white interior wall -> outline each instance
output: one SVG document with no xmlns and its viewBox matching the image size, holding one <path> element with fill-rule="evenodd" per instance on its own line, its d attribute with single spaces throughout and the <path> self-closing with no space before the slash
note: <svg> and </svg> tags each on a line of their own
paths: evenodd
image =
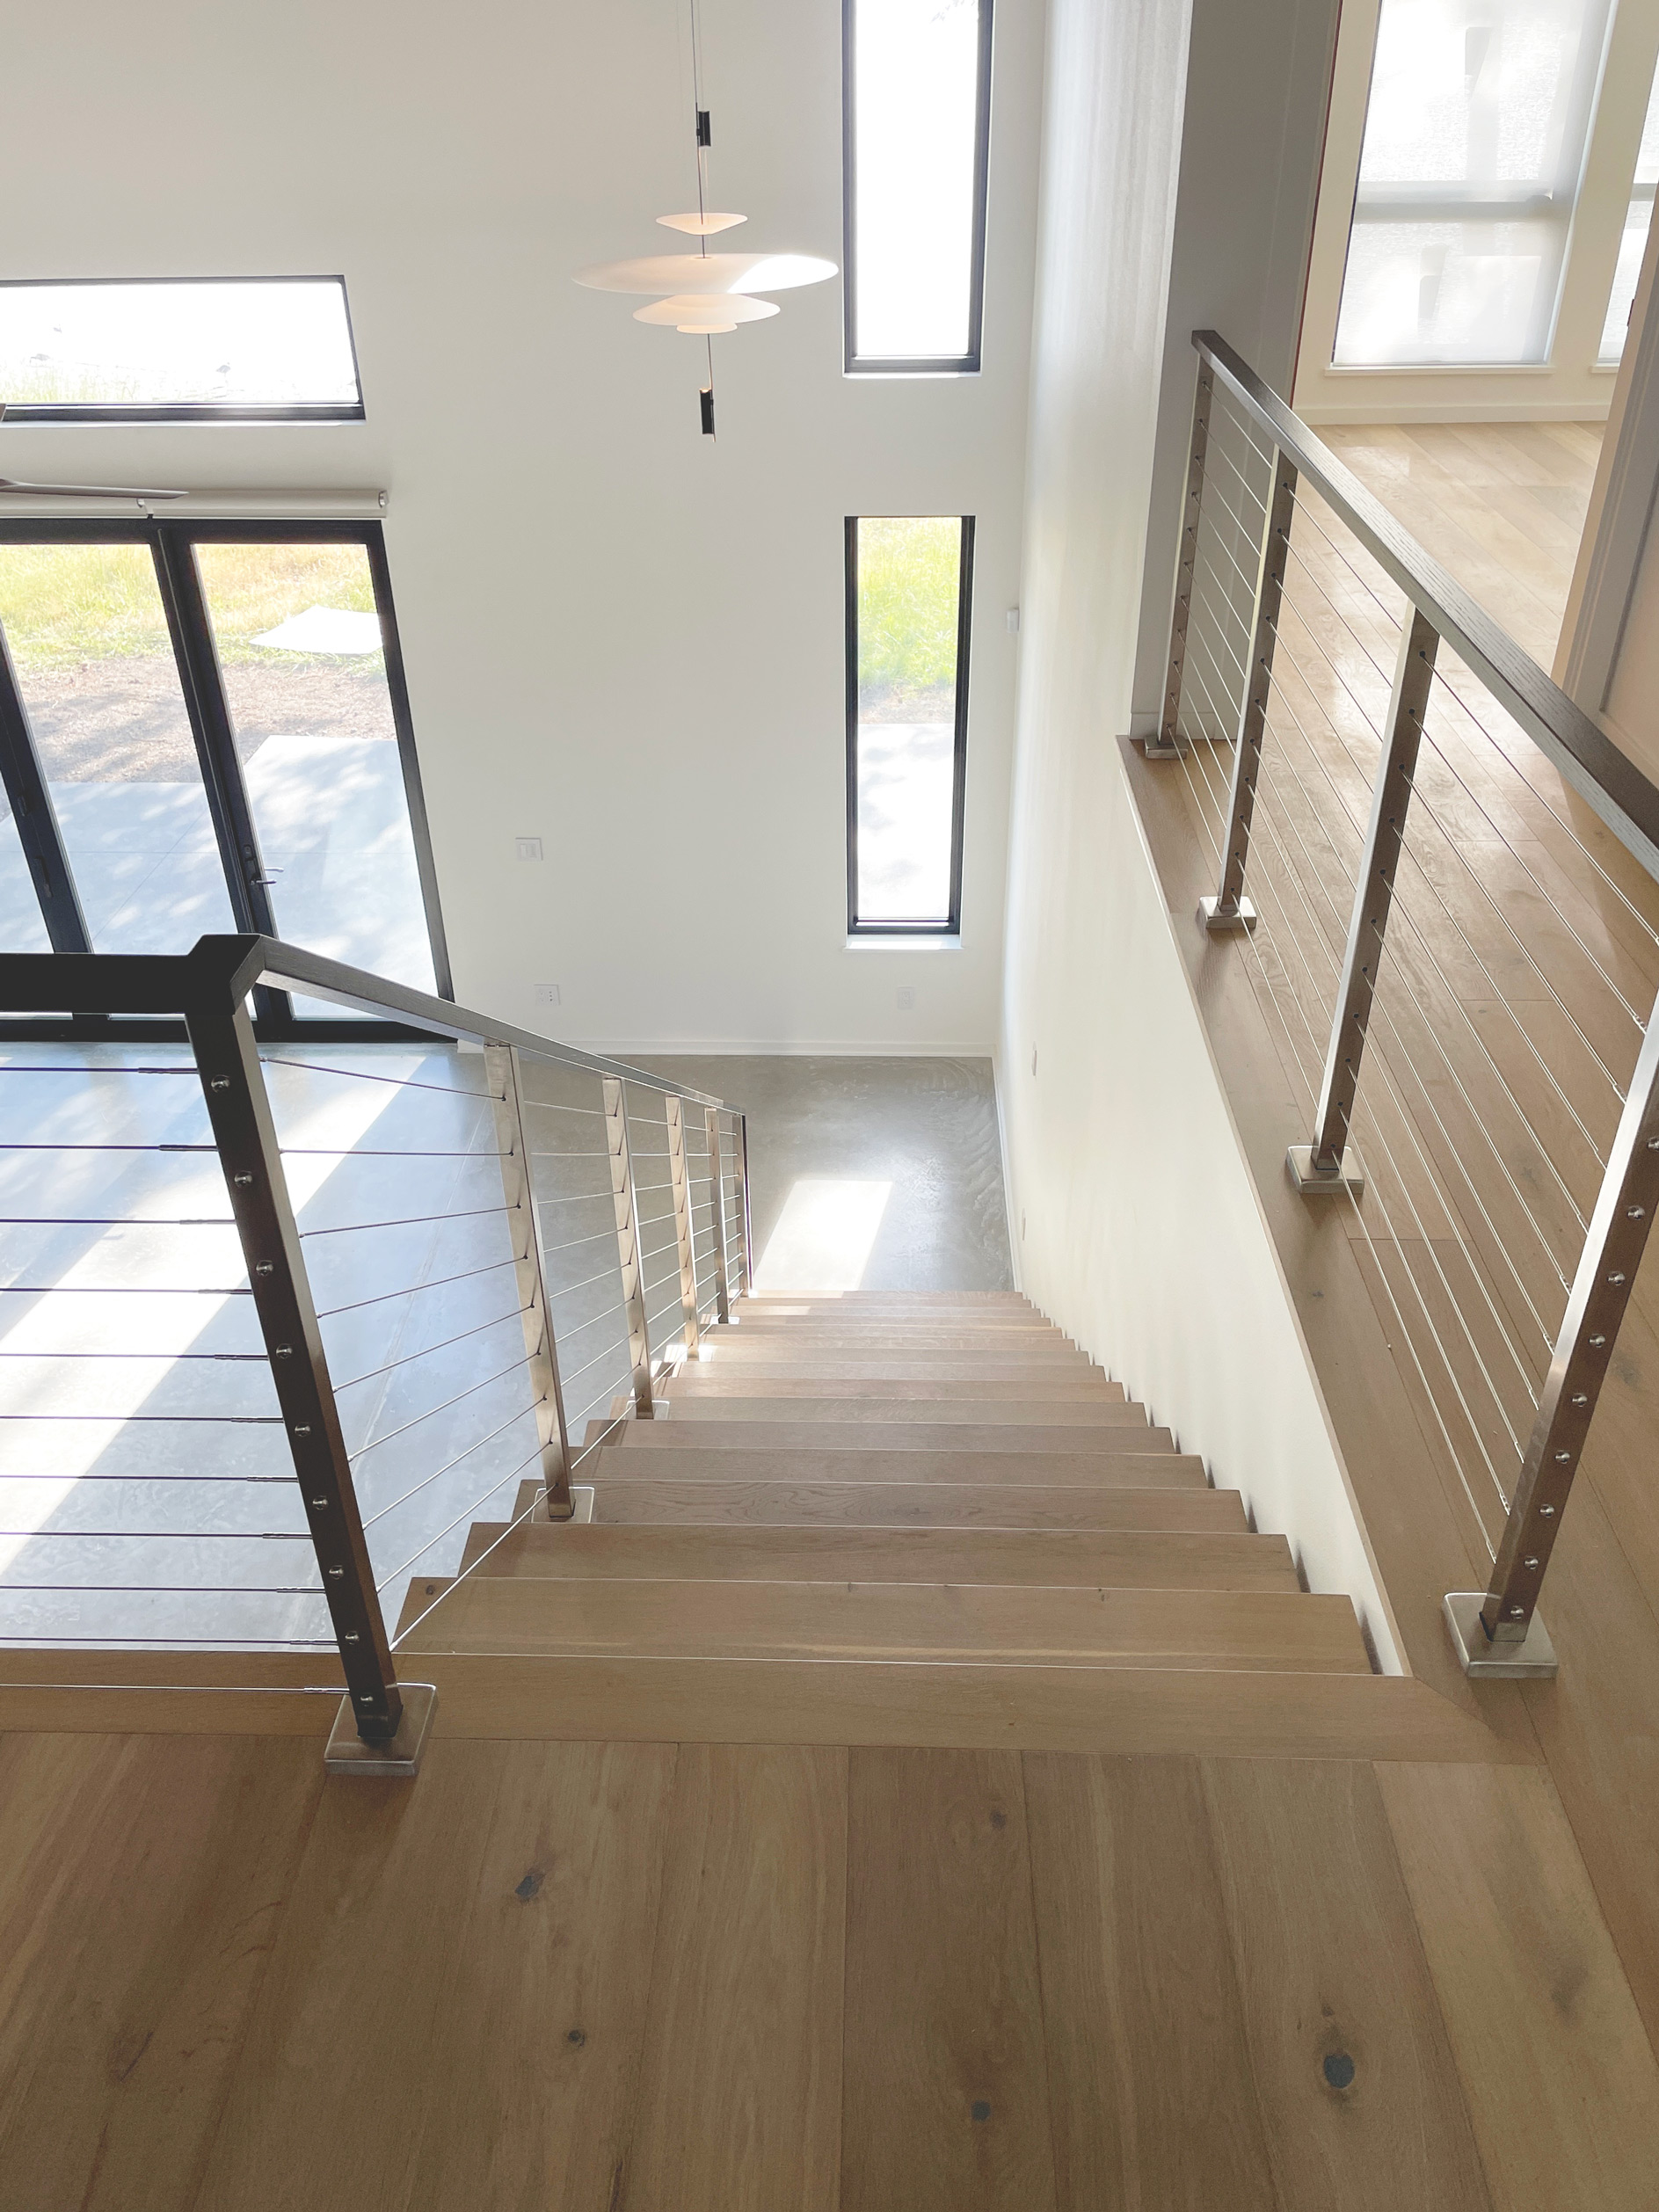
<svg viewBox="0 0 1659 2212">
<path fill-rule="evenodd" d="M 700 342 L 634 324 L 629 299 L 578 289 L 570 273 L 590 261 L 675 247 L 652 218 L 694 203 L 684 0 L 478 0 L 462 11 L 426 0 L 289 0 L 277 11 L 187 0 L 72 0 L 8 29 L 0 175 L 4 276 L 346 273 L 369 418 L 360 427 L 4 429 L 0 474 L 214 487 L 386 487 L 389 549 L 458 996 L 529 1025 L 609 1049 L 989 1051 L 998 1004 L 1015 650 L 1004 615 L 1017 601 L 1044 0 L 1001 0 L 997 18 L 984 375 L 973 379 L 881 381 L 842 376 L 840 281 L 782 296 L 780 317 L 716 342 L 719 440 L 697 433 Z M 975 513 L 977 566 L 962 950 L 846 950 L 842 517 L 855 512 Z M 715 201 L 751 215 L 737 243 L 840 256 L 840 0 L 703 0 Z M 515 862 L 517 834 L 544 838 L 544 863 Z M 536 983 L 561 986 L 558 1012 L 534 1001 Z"/>
<path fill-rule="evenodd" d="M 1010 871 L 1008 973 L 1000 1067 L 1015 1262 L 1026 1293 L 1125 1379 L 1223 1483 L 1241 1488 L 1262 1527 L 1287 1533 L 1313 1587 L 1351 1593 L 1384 1668 L 1401 1667 L 1399 1644 L 1139 828 L 1116 741 L 1129 707 L 1160 389 L 1178 306 L 1167 298 L 1166 273 L 1182 223 L 1206 220 L 1182 155 L 1188 0 L 1052 0 L 1030 465 L 1023 644 Z M 1247 298 L 1286 251 L 1279 207 L 1311 212 L 1312 178 L 1275 178 L 1264 164 L 1253 223 L 1225 223 L 1254 263 L 1219 273 Z M 1294 33 L 1287 1 L 1251 8 L 1260 29 Z M 1212 300 L 1188 296 L 1178 310 L 1227 329 Z M 1201 69 L 1201 18 L 1194 25 L 1194 77 Z"/>
<path fill-rule="evenodd" d="M 1130 733 L 1140 736 L 1158 727 L 1164 688 L 1182 493 L 1188 462 L 1197 362 L 1190 340 L 1196 327 L 1216 329 L 1277 390 L 1287 391 L 1293 371 L 1340 0 L 1190 0 L 1191 25 L 1146 555 Z"/>
</svg>

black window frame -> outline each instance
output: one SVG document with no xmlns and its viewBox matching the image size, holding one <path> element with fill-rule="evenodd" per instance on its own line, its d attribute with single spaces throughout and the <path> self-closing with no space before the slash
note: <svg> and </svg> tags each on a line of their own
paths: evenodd
<svg viewBox="0 0 1659 2212">
<path fill-rule="evenodd" d="M 960 935 L 970 688 L 972 588 L 976 517 L 963 513 L 959 557 L 950 895 L 948 917 L 919 921 L 861 920 L 858 913 L 858 716 L 859 696 L 858 606 L 858 526 L 862 520 L 934 520 L 937 517 L 848 516 L 845 518 L 845 593 L 847 710 L 846 757 L 847 785 L 848 938 L 947 940 Z"/>
<path fill-rule="evenodd" d="M 332 424 L 365 422 L 366 411 L 348 290 L 343 273 L 330 273 L 305 275 L 59 278 L 0 279 L 0 289 L 15 290 L 76 287 L 98 289 L 143 285 L 250 285 L 333 284 L 338 286 L 358 396 L 355 402 L 313 402 L 262 405 L 225 402 L 137 403 L 62 403 L 5 401 L 0 394 L 0 410 L 9 426 L 173 424 Z"/>
<path fill-rule="evenodd" d="M 860 355 L 857 350 L 856 154 L 855 77 L 855 14 L 858 0 L 842 0 L 843 118 L 843 290 L 844 373 L 848 375 L 927 376 L 979 375 L 981 371 L 993 46 L 993 0 L 979 0 L 979 29 L 968 350 L 961 356 L 882 357 Z"/>
<path fill-rule="evenodd" d="M 382 523 L 373 520 L 252 520 L 179 518 L 0 518 L 0 544 L 140 543 L 150 550 L 236 931 L 279 936 L 208 612 L 193 548 L 206 543 L 358 543 L 366 550 L 382 633 L 386 675 L 438 996 L 453 1000 L 455 995 Z M 0 629 L 0 774 L 54 953 L 94 951 L 10 650 Z M 260 986 L 255 995 L 258 1033 L 270 1038 L 385 1041 L 426 1035 L 383 1020 L 295 1017 L 288 993 Z M 150 1020 L 0 1020 L 0 1038 L 53 1038 L 95 1032 L 103 1037 L 185 1035 L 181 1025 Z"/>
</svg>

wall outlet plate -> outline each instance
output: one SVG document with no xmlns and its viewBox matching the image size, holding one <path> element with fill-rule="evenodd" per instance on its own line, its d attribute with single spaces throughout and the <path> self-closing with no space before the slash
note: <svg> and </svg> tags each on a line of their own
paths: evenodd
<svg viewBox="0 0 1659 2212">
<path fill-rule="evenodd" d="M 561 1004 L 561 986 L 556 984 L 536 984 L 533 986 L 533 1003 L 541 1006 L 557 1006 Z"/>
<path fill-rule="evenodd" d="M 540 836 L 520 836 L 515 840 L 515 854 L 518 861 L 539 862 L 544 859 L 543 840 Z"/>
<path fill-rule="evenodd" d="M 915 994 L 913 987 L 902 986 L 896 989 L 895 995 L 895 1004 L 899 1010 L 913 1010 L 915 1004 Z"/>
</svg>

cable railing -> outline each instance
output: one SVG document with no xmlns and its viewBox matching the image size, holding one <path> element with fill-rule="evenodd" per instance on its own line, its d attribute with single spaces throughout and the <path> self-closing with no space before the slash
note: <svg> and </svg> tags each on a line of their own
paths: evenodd
<svg viewBox="0 0 1659 2212">
<path fill-rule="evenodd" d="M 1172 762 L 1215 884 L 1197 918 L 1212 936 L 1233 936 L 1309 1132 L 1286 1160 L 1291 1180 L 1307 1198 L 1340 1204 L 1425 1436 L 1473 1544 L 1492 1563 L 1485 1591 L 1447 1595 L 1446 1619 L 1471 1672 L 1553 1673 L 1554 1655 L 1536 1609 L 1551 1551 L 1628 1303 L 1659 1187 L 1659 793 L 1219 337 L 1202 331 L 1164 712 L 1146 756 Z"/>
<path fill-rule="evenodd" d="M 569 1518 L 580 1506 L 583 1470 L 622 1419 L 654 1417 L 659 1382 L 749 1285 L 744 1117 L 719 1102 L 266 938 L 207 937 L 179 958 L 36 955 L 0 957 L 0 1015 L 87 1016 L 85 1044 L 11 1047 L 0 1063 L 0 1647 L 339 1652 L 348 1696 L 330 1757 L 383 1770 L 417 1755 L 433 1693 L 397 1679 L 397 1648 L 489 1555 L 468 1548 L 474 1524 Z M 403 1035 L 385 1044 L 274 1044 L 255 1037 L 249 993 L 264 983 L 394 1018 Z M 188 1044 L 99 1044 L 96 1016 L 184 1016 Z"/>
</svg>

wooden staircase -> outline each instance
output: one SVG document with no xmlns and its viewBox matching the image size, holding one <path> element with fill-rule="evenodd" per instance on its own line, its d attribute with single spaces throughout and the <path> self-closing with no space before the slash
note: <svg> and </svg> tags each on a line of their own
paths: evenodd
<svg viewBox="0 0 1659 2212">
<path fill-rule="evenodd" d="M 1202 1466 L 1022 1299 L 1012 1294 L 853 1293 L 833 1299 L 746 1298 L 731 1324 L 704 1332 L 702 1357 L 663 1386 L 660 1419 L 591 1424 L 584 1473 L 597 1490 L 593 1524 L 476 1523 L 455 1582 L 416 1581 L 404 1607 L 405 1651 L 653 1659 L 891 1662 L 938 1665 L 1369 1675 L 1372 1666 L 1349 1598 L 1303 1591 L 1284 1537 L 1253 1533 L 1237 1494 L 1209 1488 Z"/>
</svg>

